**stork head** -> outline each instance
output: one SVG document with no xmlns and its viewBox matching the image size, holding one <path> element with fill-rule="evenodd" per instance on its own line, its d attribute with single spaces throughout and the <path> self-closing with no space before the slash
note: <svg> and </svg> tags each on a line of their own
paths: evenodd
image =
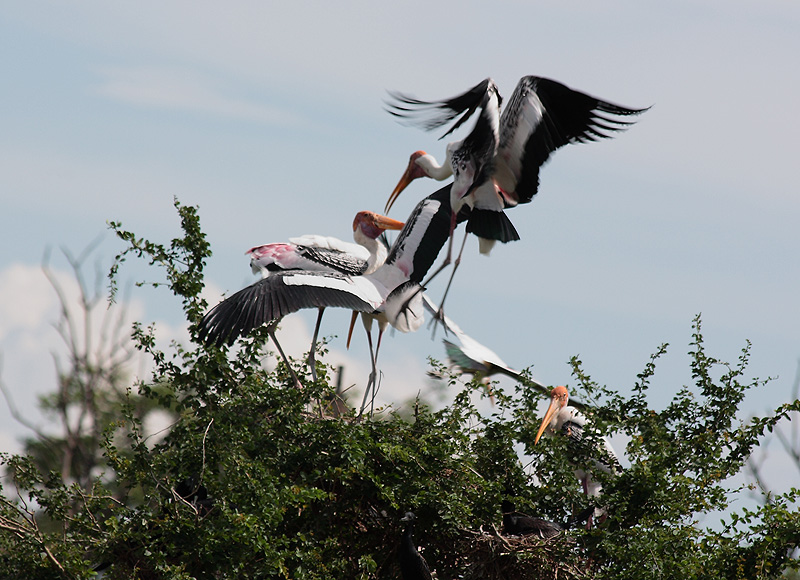
<svg viewBox="0 0 800 580">
<path fill-rule="evenodd" d="M 371 239 L 376 239 L 386 230 L 401 230 L 405 223 L 370 211 L 362 211 L 355 215 L 353 223 L 353 231 L 356 232 L 359 230 L 367 237 Z"/>
<path fill-rule="evenodd" d="M 413 522 L 417 519 L 416 518 L 415 514 L 412 512 L 406 512 L 404 516 L 400 521 L 407 522 Z"/>
<path fill-rule="evenodd" d="M 420 150 L 411 154 L 408 165 L 403 175 L 397 185 L 394 189 L 385 207 L 385 211 L 388 212 L 400 193 L 415 179 L 429 176 L 425 168 L 418 162 L 422 159 L 430 156 L 424 151 Z"/>
<path fill-rule="evenodd" d="M 555 415 L 563 408 L 567 406 L 569 396 L 568 391 L 565 386 L 556 386 L 551 392 L 551 402 L 539 428 L 535 440 L 535 444 L 536 444 Z"/>
</svg>

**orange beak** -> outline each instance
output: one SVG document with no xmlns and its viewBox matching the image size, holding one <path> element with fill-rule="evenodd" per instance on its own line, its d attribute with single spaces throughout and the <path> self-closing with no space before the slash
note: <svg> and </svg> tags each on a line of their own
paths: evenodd
<svg viewBox="0 0 800 580">
<path fill-rule="evenodd" d="M 537 444 L 542 435 L 552 420 L 555 415 L 563 406 L 562 398 L 554 392 L 549 408 L 545 414 L 536 436 L 534 444 Z"/>
<path fill-rule="evenodd" d="M 403 228 L 405 223 L 370 211 L 360 211 L 355 217 L 353 223 L 353 231 L 355 232 L 358 228 L 362 224 L 368 227 L 373 227 L 379 230 L 399 230 Z M 378 233 L 374 236 L 377 237 Z"/>
<path fill-rule="evenodd" d="M 389 211 L 394 202 L 402 191 L 414 180 L 426 175 L 423 170 L 416 162 L 420 157 L 426 155 L 425 151 L 420 150 L 413 153 L 410 157 L 409 163 L 403 175 L 391 194 L 389 199 L 386 204 L 385 209 L 385 213 Z"/>
<path fill-rule="evenodd" d="M 373 218 L 373 222 L 375 226 L 380 228 L 384 230 L 400 230 L 404 227 L 405 223 L 401 221 L 397 220 L 378 214 L 374 214 Z"/>
<path fill-rule="evenodd" d="M 347 339 L 346 348 L 349 349 L 350 344 L 354 327 L 358 316 L 358 311 L 353 311 Z"/>
<path fill-rule="evenodd" d="M 395 200 L 399 197 L 400 193 L 413 181 L 414 177 L 412 177 L 414 161 L 412 161 L 391 194 L 389 199 L 386 204 L 385 211 L 388 213 Z"/>
</svg>

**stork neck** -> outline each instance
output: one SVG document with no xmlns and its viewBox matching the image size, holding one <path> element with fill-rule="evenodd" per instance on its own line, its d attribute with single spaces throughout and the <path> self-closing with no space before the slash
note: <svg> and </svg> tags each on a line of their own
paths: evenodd
<svg viewBox="0 0 800 580">
<path fill-rule="evenodd" d="M 384 244 L 377 239 L 368 236 L 358 227 L 354 232 L 354 241 L 368 250 L 369 256 L 367 263 L 367 268 L 363 274 L 369 274 L 373 272 L 385 262 L 388 252 Z"/>
<path fill-rule="evenodd" d="M 388 251 L 383 243 L 376 239 L 371 239 L 367 238 L 362 245 L 368 249 L 370 255 L 367 261 L 367 267 L 365 274 L 372 273 L 386 261 Z"/>
<path fill-rule="evenodd" d="M 453 173 L 450 161 L 450 154 L 449 149 L 444 164 L 439 164 L 434 157 L 428 154 L 422 156 L 417 159 L 416 162 L 421 169 L 430 177 L 438 181 L 442 181 L 450 177 Z"/>
</svg>

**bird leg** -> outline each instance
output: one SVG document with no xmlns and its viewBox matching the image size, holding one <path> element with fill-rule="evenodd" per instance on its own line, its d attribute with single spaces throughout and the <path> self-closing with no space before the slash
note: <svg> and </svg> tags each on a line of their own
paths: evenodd
<svg viewBox="0 0 800 580">
<path fill-rule="evenodd" d="M 366 386 L 364 395 L 358 416 L 359 419 L 363 414 L 365 410 L 370 389 L 372 388 L 376 374 L 376 356 L 373 355 L 371 333 L 369 329 L 365 326 L 367 334 L 370 351 L 370 357 L 372 368 L 372 370 Z M 359 314 L 357 311 L 353 311 L 347 339 L 347 348 L 349 348 L 355 323 Z"/>
<path fill-rule="evenodd" d="M 370 403 L 370 415 L 372 415 L 374 408 L 374 401 L 377 395 L 377 393 L 380 387 L 380 382 L 378 381 L 377 360 L 381 343 L 381 341 L 384 330 L 383 328 L 379 326 L 379 332 L 374 354 L 373 367 L 373 394 Z M 370 337 L 370 343 L 371 341 L 371 335 Z"/>
<path fill-rule="evenodd" d="M 448 331 L 447 326 L 444 322 L 444 316 L 445 318 L 443 307 L 456 272 L 461 262 L 462 255 L 466 244 L 467 238 L 469 234 L 466 231 L 458 255 L 453 264 L 451 275 L 440 303 L 439 309 L 432 320 L 432 324 L 438 322 L 442 324 L 446 334 Z M 436 327 L 434 324 L 433 334 L 435 337 L 435 331 Z M 452 233 L 451 235 L 451 242 L 452 240 Z"/>
<path fill-rule="evenodd" d="M 446 267 L 450 264 L 452 259 L 453 241 L 454 233 L 457 223 L 457 213 L 453 212 L 451 215 L 451 219 L 448 243 L 448 252 L 442 264 L 432 273 L 429 276 L 422 284 L 423 288 L 442 271 Z"/>
<path fill-rule="evenodd" d="M 316 345 L 319 331 L 324 310 L 324 307 L 319 307 L 318 315 L 307 360 L 307 364 L 311 373 L 312 379 L 315 383 L 317 382 L 316 365 L 315 355 L 316 353 Z"/>
<path fill-rule="evenodd" d="M 359 414 L 358 416 L 361 417 L 366 409 L 368 397 L 371 389 L 373 390 L 373 401 L 374 399 L 374 390 L 377 372 L 375 351 L 373 349 L 373 345 L 371 335 L 371 331 L 367 330 L 367 334 L 370 352 L 370 357 L 372 368 L 366 387 Z"/>
<path fill-rule="evenodd" d="M 380 387 L 379 376 L 377 365 L 377 360 L 382 339 L 383 334 L 386 327 L 385 324 L 379 323 L 379 330 L 377 342 L 374 349 L 370 330 L 367 330 L 367 334 L 372 365 L 372 369 L 365 392 L 364 398 L 359 416 L 359 418 L 366 408 L 366 403 L 370 388 L 372 391 L 372 395 L 369 402 L 370 408 L 370 416 L 372 416 L 374 409 L 374 402 Z"/>
<path fill-rule="evenodd" d="M 275 325 L 271 324 L 268 328 L 268 334 L 274 343 L 285 363 L 294 381 L 297 388 L 302 388 L 302 384 L 296 374 L 283 350 L 278 341 L 274 333 Z"/>
</svg>

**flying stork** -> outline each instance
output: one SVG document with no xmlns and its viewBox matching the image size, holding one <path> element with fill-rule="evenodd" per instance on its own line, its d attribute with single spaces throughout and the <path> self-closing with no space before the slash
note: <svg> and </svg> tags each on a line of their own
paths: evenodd
<svg viewBox="0 0 800 580">
<path fill-rule="evenodd" d="M 245 252 L 251 256 L 251 268 L 254 274 L 261 273 L 264 279 L 274 272 L 294 270 L 333 272 L 356 276 L 372 273 L 385 262 L 388 252 L 388 248 L 381 235 L 387 230 L 400 230 L 404 223 L 370 211 L 362 211 L 356 214 L 353 223 L 353 236 L 356 244 L 345 242 L 334 237 L 307 235 L 289 239 L 289 243 L 272 243 L 254 247 Z M 316 344 L 324 309 L 320 306 L 307 362 L 312 373 L 313 380 L 316 380 L 315 356 Z M 369 344 L 372 358 L 372 343 L 370 335 Z"/>
<path fill-rule="evenodd" d="M 551 395 L 552 390 L 540 382 L 528 377 L 508 366 L 495 352 L 467 334 L 449 317 L 445 315 L 440 320 L 446 331 L 454 335 L 458 340 L 460 345 L 443 338 L 450 367 L 462 374 L 470 374 L 479 379 L 484 385 L 488 385 L 492 376 L 496 374 L 503 374 L 521 383 L 532 386 L 542 394 Z M 423 305 L 432 315 L 436 315 L 440 310 L 427 294 L 423 294 Z M 572 399 L 572 406 L 579 411 L 586 409 L 586 404 Z"/>
<path fill-rule="evenodd" d="M 591 463 L 597 468 L 609 474 L 615 473 L 621 469 L 618 457 L 607 437 L 602 437 L 602 442 L 593 450 L 586 450 L 586 443 L 583 439 L 583 432 L 588 420 L 586 416 L 573 405 L 569 405 L 569 394 L 566 386 L 556 386 L 551 393 L 551 402 L 539 428 L 534 443 L 536 445 L 548 426 L 555 432 L 568 437 L 568 447 L 578 456 L 585 455 L 587 451 L 592 455 Z M 593 478 L 591 473 L 576 467 L 575 474 L 582 485 L 585 494 L 592 497 L 600 497 L 602 490 L 602 484 Z M 601 517 L 605 515 L 605 510 L 597 507 L 594 511 L 595 517 Z"/>
<path fill-rule="evenodd" d="M 451 318 L 443 315 L 440 320 L 446 331 L 454 335 L 458 340 L 458 344 L 443 338 L 445 348 L 451 368 L 462 374 L 471 374 L 488 387 L 492 375 L 503 374 L 523 383 L 530 384 L 544 394 L 548 394 L 551 390 L 544 385 L 534 380 L 526 378 L 519 372 L 510 367 L 493 351 L 464 332 Z M 423 305 L 435 317 L 441 311 L 425 293 L 423 299 Z"/>
<path fill-rule="evenodd" d="M 459 117 L 442 137 L 450 134 L 464 123 L 480 108 L 480 113 L 471 132 L 462 140 L 448 143 L 443 164 L 424 151 L 417 151 L 411 155 L 407 168 L 385 205 L 387 212 L 402 191 L 415 179 L 422 177 L 444 180 L 452 176 L 451 203 L 455 213 L 465 203 L 472 210 L 466 230 L 480 237 L 480 253 L 488 254 L 496 241 L 507 242 L 520 238 L 503 209 L 530 202 L 538 190 L 540 168 L 555 150 L 570 143 L 582 143 L 610 137 L 634 122 L 622 119 L 648 110 L 622 107 L 569 88 L 553 79 L 525 75 L 519 82 L 508 103 L 500 114 L 501 98 L 494 80 L 488 78 L 461 95 L 443 101 L 424 101 L 399 93 L 390 93 L 389 112 L 427 130 L 439 128 Z M 436 274 L 451 261 L 452 238 L 448 253 Z M 462 244 L 450 281 L 460 263 Z"/>
<path fill-rule="evenodd" d="M 285 316 L 304 308 L 339 307 L 367 313 L 384 312 L 392 326 L 403 332 L 416 331 L 423 322 L 421 282 L 448 238 L 451 209 L 448 202 L 450 185 L 447 185 L 419 202 L 410 215 L 391 248 L 384 264 L 371 273 L 358 276 L 332 271 L 288 270 L 275 272 L 225 299 L 207 312 L 197 327 L 200 340 L 219 346 L 232 343 L 239 337 L 264 324 L 269 324 L 270 337 L 274 339 L 274 324 Z M 457 222 L 466 219 L 466 214 L 458 217 Z"/>
</svg>

